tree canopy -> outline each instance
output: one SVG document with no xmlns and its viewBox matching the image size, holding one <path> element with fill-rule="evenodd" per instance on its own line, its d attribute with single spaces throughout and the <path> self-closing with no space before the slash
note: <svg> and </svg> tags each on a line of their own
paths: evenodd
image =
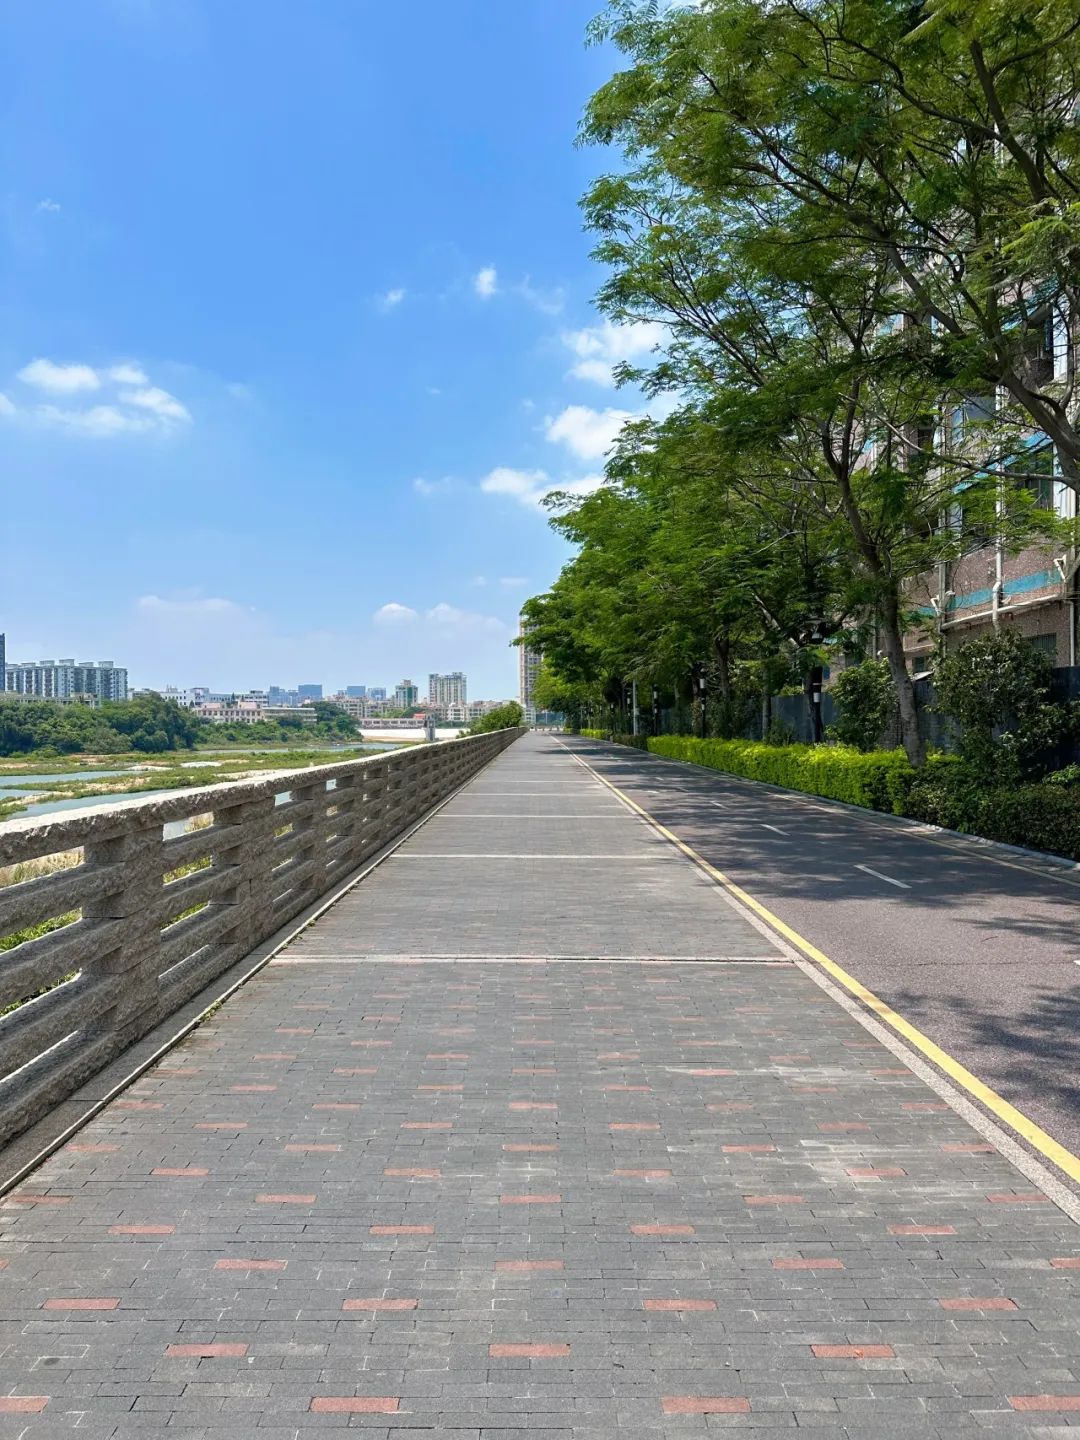
<svg viewBox="0 0 1080 1440">
<path fill-rule="evenodd" d="M 918 579 L 992 537 L 1013 551 L 1058 531 L 1044 493 L 1052 456 L 1062 482 L 1080 491 L 1080 454 L 1071 369 L 1061 361 L 1065 318 L 1080 312 L 1080 18 L 1062 0 L 703 0 L 692 8 L 613 0 L 593 33 L 613 42 L 629 63 L 591 98 L 581 138 L 617 149 L 623 166 L 595 181 L 582 204 L 607 274 L 599 306 L 616 323 L 659 322 L 666 338 L 650 365 L 618 372 L 676 407 L 666 420 L 627 426 L 597 494 L 554 502 L 553 525 L 579 548 L 549 593 L 526 603 L 526 643 L 543 651 L 550 684 L 569 687 L 579 704 L 618 704 L 626 680 L 650 681 L 688 699 L 696 675 L 707 673 L 722 726 L 736 724 L 746 696 L 807 680 L 828 655 L 884 654 L 909 756 L 922 759 L 905 635 L 924 621 Z"/>
</svg>

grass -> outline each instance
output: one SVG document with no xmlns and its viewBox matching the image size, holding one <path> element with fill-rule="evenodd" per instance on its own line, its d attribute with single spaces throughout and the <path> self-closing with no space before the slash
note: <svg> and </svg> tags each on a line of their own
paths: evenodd
<svg viewBox="0 0 1080 1440">
<path fill-rule="evenodd" d="M 339 763 L 349 758 L 349 752 L 320 749 L 278 749 L 270 753 L 224 755 L 206 763 L 191 762 L 199 752 L 182 752 L 187 758 L 186 762 L 173 752 L 167 758 L 140 755 L 78 757 L 82 767 L 95 769 L 137 764 L 139 770 L 93 780 L 80 779 L 74 763 L 70 768 L 71 778 L 24 784 L 18 788 L 33 791 L 32 796 L 4 799 L 4 775 L 60 774 L 66 768 L 63 762 L 47 761 L 26 762 L 10 757 L 0 762 L 0 821 L 15 815 L 31 804 L 63 799 L 82 799 L 96 796 L 135 795 L 148 792 L 189 788 L 252 777 L 268 770 L 303 770 Z"/>
</svg>

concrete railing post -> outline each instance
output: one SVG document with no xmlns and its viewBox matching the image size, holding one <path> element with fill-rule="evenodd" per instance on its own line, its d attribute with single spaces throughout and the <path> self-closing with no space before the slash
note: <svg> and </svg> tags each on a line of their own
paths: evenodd
<svg viewBox="0 0 1080 1440">
<path fill-rule="evenodd" d="M 264 796 L 214 810 L 214 827 L 221 832 L 215 843 L 214 864 L 234 870 L 235 883 L 226 902 L 232 904 L 233 912 L 228 918 L 226 934 L 231 943 L 251 942 L 247 948 L 252 948 L 272 932 L 270 878 L 273 865 L 274 811 L 274 796 Z"/>
<path fill-rule="evenodd" d="M 108 873 L 116 877 L 117 885 L 106 894 L 86 901 L 82 908 L 84 920 L 118 922 L 110 931 L 109 948 L 87 960 L 85 970 L 95 977 L 114 977 L 120 982 L 115 1005 L 88 1015 L 88 1027 L 97 1033 L 109 1032 L 117 1052 L 158 1021 L 162 898 L 164 865 L 162 825 L 158 823 L 133 827 L 116 837 L 86 844 L 83 861 L 87 867 L 108 867 Z"/>
<path fill-rule="evenodd" d="M 99 807 L 66 818 L 0 823 L 0 866 L 62 856 L 59 867 L 0 890 L 0 987 L 0 1083 L 0 1144 L 40 1118 L 116 1055 L 213 982 L 465 783 L 519 734 L 517 730 L 431 745 L 300 772 L 285 772 Z M 185 824 L 210 814 L 211 826 Z"/>
</svg>

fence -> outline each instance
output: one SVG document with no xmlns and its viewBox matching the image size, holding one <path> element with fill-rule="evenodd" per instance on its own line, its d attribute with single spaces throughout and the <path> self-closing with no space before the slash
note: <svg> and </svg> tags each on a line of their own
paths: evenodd
<svg viewBox="0 0 1080 1440">
<path fill-rule="evenodd" d="M 85 810 L 62 820 L 14 820 L 0 825 L 0 867 L 23 865 L 31 876 L 0 890 L 0 1145 L 38 1119 L 97 1071 L 362 864 L 525 732 L 517 728 L 309 770 L 268 773 L 257 778 Z"/>
<path fill-rule="evenodd" d="M 813 728 L 806 696 L 800 694 L 775 696 L 769 702 L 771 727 L 774 738 L 785 738 L 795 742 L 813 743 Z M 952 723 L 934 708 L 934 688 L 930 678 L 915 680 L 920 733 L 928 746 L 948 751 L 956 749 L 956 731 Z M 701 734 L 701 706 L 682 705 L 662 708 L 657 727 L 652 712 L 643 706 L 639 712 L 639 730 L 641 734 L 697 735 Z M 1050 697 L 1054 702 L 1080 701 L 1080 667 L 1056 667 L 1052 673 Z M 600 728 L 626 733 L 631 727 L 630 711 L 614 708 L 598 713 L 589 723 Z M 761 706 L 748 701 L 738 736 L 758 740 L 764 738 Z M 1080 737 L 1068 736 L 1056 749 L 1052 764 L 1059 767 L 1080 759 Z M 837 719 L 834 699 L 827 688 L 821 697 L 823 727 L 827 730 Z M 709 736 L 720 736 L 716 696 L 710 696 L 706 712 Z M 900 743 L 898 722 L 893 722 L 881 738 L 883 748 L 896 748 Z"/>
</svg>

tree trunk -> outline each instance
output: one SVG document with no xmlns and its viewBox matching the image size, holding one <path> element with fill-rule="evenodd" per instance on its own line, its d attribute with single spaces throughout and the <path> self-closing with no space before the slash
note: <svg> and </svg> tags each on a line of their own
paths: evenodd
<svg viewBox="0 0 1080 1440">
<path fill-rule="evenodd" d="M 918 769 L 926 762 L 925 745 L 919 730 L 915 691 L 903 645 L 903 631 L 900 619 L 899 599 L 894 590 L 890 590 L 883 599 L 881 619 L 882 639 L 897 699 L 899 712 L 901 742 L 910 762 Z"/>
<path fill-rule="evenodd" d="M 713 643 L 714 657 L 721 699 L 728 702 L 731 697 L 731 641 L 727 635 L 714 636 Z"/>
</svg>

